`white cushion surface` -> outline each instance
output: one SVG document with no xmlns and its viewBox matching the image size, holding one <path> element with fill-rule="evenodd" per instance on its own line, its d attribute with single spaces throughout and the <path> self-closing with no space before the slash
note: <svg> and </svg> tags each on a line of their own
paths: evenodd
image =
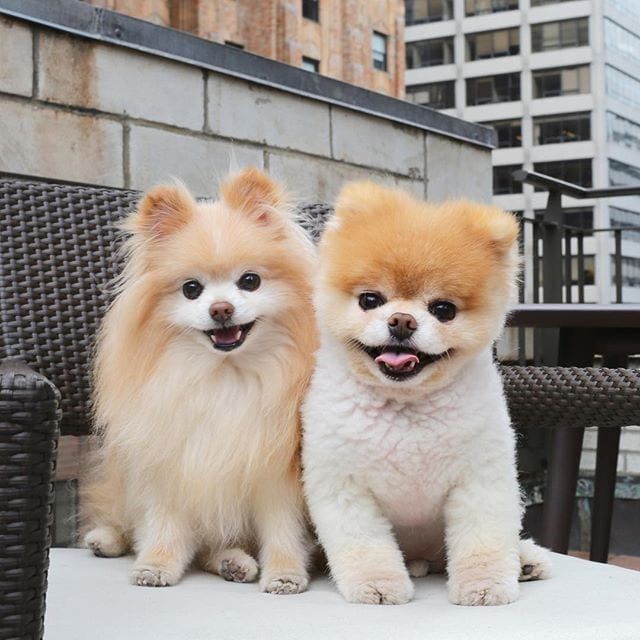
<svg viewBox="0 0 640 640">
<path fill-rule="evenodd" d="M 300 595 L 277 596 L 260 593 L 256 584 L 235 584 L 206 573 L 191 573 L 177 586 L 166 588 L 135 587 L 128 584 L 128 575 L 133 563 L 133 558 L 99 559 L 82 549 L 53 549 L 51 555 L 45 631 L 45 640 L 124 640 L 141 638 L 187 640 L 310 640 L 314 639 L 377 640 L 387 639 L 454 640 L 640 640 L 640 572 L 554 554 L 554 576 L 551 580 L 521 584 L 521 600 L 503 607 L 459 607 L 448 603 L 443 576 L 430 576 L 416 580 L 416 597 L 410 604 L 397 606 L 373 606 L 347 604 L 326 577 L 315 577 L 308 592 Z"/>
</svg>

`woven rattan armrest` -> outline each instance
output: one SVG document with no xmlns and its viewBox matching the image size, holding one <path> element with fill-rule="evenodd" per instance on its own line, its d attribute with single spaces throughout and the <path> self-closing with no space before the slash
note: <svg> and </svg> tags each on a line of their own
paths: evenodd
<svg viewBox="0 0 640 640">
<path fill-rule="evenodd" d="M 500 366 L 512 421 L 515 426 L 522 428 L 601 427 L 619 427 L 640 424 L 640 370 L 616 368 L 543 367 L 521 366 Z"/>
<path fill-rule="evenodd" d="M 0 574 L 0 638 L 39 638 L 42 634 L 53 511 L 53 480 L 60 415 L 58 390 L 45 377 L 35 372 L 23 363 L 15 360 L 6 360 L 0 364 Z"/>
</svg>

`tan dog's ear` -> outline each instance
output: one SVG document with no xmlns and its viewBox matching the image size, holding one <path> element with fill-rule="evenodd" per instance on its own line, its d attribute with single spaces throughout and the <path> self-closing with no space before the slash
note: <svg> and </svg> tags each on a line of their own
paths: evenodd
<svg viewBox="0 0 640 640">
<path fill-rule="evenodd" d="M 161 185 L 153 188 L 145 194 L 138 206 L 137 212 L 132 220 L 133 230 L 146 235 L 154 239 L 161 239 L 176 231 L 188 223 L 191 218 L 196 202 L 184 185 L 178 183 L 174 185 Z"/>
<path fill-rule="evenodd" d="M 286 196 L 281 186 L 263 172 L 255 168 L 247 168 L 231 176 L 221 185 L 220 192 L 222 200 L 233 209 L 248 214 L 258 223 L 267 225 L 281 220 L 281 214 L 279 210 L 286 204 Z"/>
</svg>

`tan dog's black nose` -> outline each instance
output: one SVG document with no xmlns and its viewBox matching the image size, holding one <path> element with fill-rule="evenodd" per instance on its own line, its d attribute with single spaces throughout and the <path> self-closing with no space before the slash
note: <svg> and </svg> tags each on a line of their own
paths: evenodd
<svg viewBox="0 0 640 640">
<path fill-rule="evenodd" d="M 391 335 L 399 340 L 405 340 L 409 338 L 417 328 L 417 321 L 412 315 L 403 313 L 394 313 L 388 320 L 388 324 Z"/>
<path fill-rule="evenodd" d="M 219 322 L 223 323 L 230 319 L 233 314 L 235 310 L 234 306 L 230 303 L 225 301 L 223 302 L 217 302 L 212 304 L 209 310 L 212 319 Z"/>
</svg>

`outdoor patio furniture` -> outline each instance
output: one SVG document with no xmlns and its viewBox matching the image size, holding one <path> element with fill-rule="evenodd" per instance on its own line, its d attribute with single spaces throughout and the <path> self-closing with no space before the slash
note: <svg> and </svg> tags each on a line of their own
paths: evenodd
<svg viewBox="0 0 640 640">
<path fill-rule="evenodd" d="M 131 191 L 0 179 L 0 325 L 0 501 L 0 566 L 4 572 L 0 584 L 0 637 L 39 637 L 44 613 L 53 466 L 58 426 L 62 434 L 85 435 L 90 429 L 88 363 L 96 330 L 109 301 L 105 286 L 118 270 L 116 224 L 141 195 Z M 518 427 L 615 427 L 640 423 L 640 371 L 566 367 L 502 367 L 502 371 L 514 422 Z M 88 551 L 57 551 L 54 555 L 55 612 L 51 612 L 52 637 L 96 637 L 95 630 L 83 636 L 65 629 L 64 594 L 68 588 L 68 602 L 73 602 L 74 594 L 86 580 L 84 596 L 103 600 L 106 607 L 112 598 L 98 590 L 114 567 L 122 567 L 123 602 L 127 601 L 125 560 L 89 562 Z M 316 237 L 330 209 L 322 204 L 304 208 L 304 224 Z M 617 570 L 599 569 L 593 574 L 595 580 L 617 574 Z M 166 596 L 159 596 L 158 613 L 172 606 Z M 240 617 L 247 613 L 237 601 L 230 610 Z M 344 624 L 356 624 L 359 616 L 347 612 Z M 569 575 L 575 561 L 561 561 Z M 211 631 L 215 634 L 216 612 L 211 611 Z M 315 592 L 326 592 L 330 587 L 318 585 Z M 121 603 L 121 614 L 126 616 L 126 603 Z M 317 597 L 300 595 L 300 602 Z M 337 594 L 324 594 L 333 603 Z M 182 637 L 205 637 L 197 632 Z M 184 594 L 180 587 L 168 593 Z M 545 588 L 535 584 L 531 593 Z M 215 595 L 212 591 L 211 606 L 215 607 Z M 236 593 L 248 593 L 242 585 Z M 294 637 L 290 627 L 285 637 Z"/>
</svg>

